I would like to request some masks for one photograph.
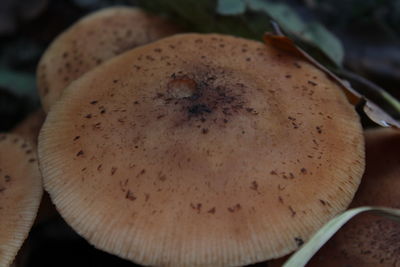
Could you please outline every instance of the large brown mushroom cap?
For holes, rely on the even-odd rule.
[[[47,112],[52,104],[58,100],[64,89],[73,81],[88,71],[105,61],[128,50],[151,42],[178,32],[178,28],[174,25],[164,19],[150,15],[136,8],[122,7],[114,7],[104,9],[86,16],[63,33],[52,43],[43,56],[39,64],[37,73],[38,81],[38,88],[44,110]]]
[[[0,134],[0,266],[9,266],[12,262],[23,242],[26,238],[35,219],[42,194],[42,186],[41,179],[35,153],[30,145],[19,136],[12,134]]]
[[[371,214],[361,214],[354,218],[341,229],[314,257],[310,262],[308,266],[336,266],[363,267],[388,266],[397,266],[400,262],[400,227],[398,223],[386,218]],[[359,188],[350,207],[367,206],[383,206],[396,208],[400,208],[400,159],[399,155],[400,147],[400,133],[392,129],[380,129],[366,131],[366,171]]]
[[[45,185],[61,214],[72,227],[97,247],[142,264],[181,266],[206,265],[221,266],[246,264],[282,256],[294,250],[329,219],[348,206],[357,188],[364,168],[363,138],[359,118],[339,87],[316,68],[299,58],[283,54],[259,42],[219,35],[185,34],[172,37],[135,49],[100,66],[71,85],[49,114],[39,137],[39,156]]]

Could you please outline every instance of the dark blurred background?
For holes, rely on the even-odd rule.
[[[0,131],[7,131],[11,129],[28,114],[40,106],[40,102],[36,92],[35,77],[36,66],[45,49],[56,36],[84,15],[104,7],[116,5],[139,5],[160,14],[172,16],[189,31],[197,31],[208,32],[212,31],[236,34],[261,40],[261,32],[268,28],[269,15],[278,16],[295,28],[296,18],[292,20],[294,15],[306,22],[317,22],[331,32],[343,50],[344,58],[342,68],[361,76],[382,87],[400,100],[400,4],[399,0],[309,0],[263,1],[274,4],[267,15],[251,12],[237,16],[228,15],[226,20],[216,10],[217,4],[215,0],[198,1],[194,0],[149,0],[145,1],[125,0],[0,0]],[[46,221],[34,226],[18,260],[22,266],[136,266],[118,258],[95,249],[89,245],[69,228],[59,216],[54,216]],[[240,28],[243,32],[235,32],[237,21],[247,26]],[[314,45],[320,46],[318,39]],[[297,32],[298,35],[310,33]]]

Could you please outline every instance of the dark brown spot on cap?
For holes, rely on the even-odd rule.
[[[143,169],[135,176],[138,177],[146,173],[146,171],[147,170]]]
[[[127,199],[131,201],[137,200],[136,199],[136,198],[134,194],[129,190],[127,190],[125,197]]]
[[[216,208],[215,207],[211,208],[211,209],[207,211],[207,213],[214,214],[215,214],[216,210]]]
[[[257,191],[258,187],[258,183],[255,181],[254,180],[251,184],[250,189]]]
[[[317,83],[309,80],[308,83],[309,84],[313,86],[317,86]]]
[[[231,213],[236,212],[240,210],[241,210],[241,206],[239,203],[231,207],[229,207],[227,208],[229,212],[233,212]]]
[[[293,217],[296,215],[296,211],[291,207],[293,206],[288,206],[289,211],[290,210],[292,218]]]

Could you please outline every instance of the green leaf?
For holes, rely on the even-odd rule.
[[[348,210],[334,218],[326,224],[320,229],[317,232],[303,247],[293,254],[288,261],[286,261],[283,267],[301,267],[305,266],[312,257],[333,235],[347,222],[352,218],[357,215],[364,212],[374,212],[380,215],[385,216],[396,221],[400,221],[400,209],[387,208],[383,207],[370,207],[366,206]]]
[[[320,23],[313,22],[306,25],[303,32],[304,33],[300,33],[301,37],[303,40],[316,45],[324,52],[324,54],[328,56],[330,60],[332,60],[337,66],[341,66],[344,58],[344,50],[342,45],[340,41],[329,31]]]
[[[343,58],[343,48],[339,40],[322,25],[316,22],[307,23],[298,15],[296,11],[287,4],[283,3],[264,0],[204,0],[200,1],[194,0],[151,0],[153,1],[140,0],[139,5],[151,11],[161,13],[167,14],[181,24],[187,26],[189,31],[193,31],[207,33],[212,32],[230,34],[247,38],[256,39],[260,40],[265,31],[271,30],[269,23],[271,19],[277,22],[287,35],[296,41],[304,49],[319,61],[329,65],[341,66]]]
[[[269,20],[259,14],[250,17],[245,14],[238,16],[234,16],[220,15],[216,14],[217,1],[213,0],[204,0],[200,1],[196,0],[154,0],[150,1],[144,0],[139,0],[138,4],[143,8],[151,12],[161,14],[167,15],[181,25],[184,25],[187,31],[205,33],[218,33],[229,34],[246,38],[261,40],[263,32],[269,29]]]
[[[242,14],[245,12],[246,6],[244,0],[218,0],[217,5],[217,13],[223,15],[237,15]]]
[[[265,13],[268,17],[274,20],[286,31],[293,33],[298,33],[303,32],[305,28],[305,24],[303,21],[292,8],[285,4],[281,3],[270,2],[261,0],[247,0],[247,5],[250,11],[255,11]]]
[[[281,28],[292,38],[299,42],[302,47],[320,61],[320,57],[316,50],[320,50],[329,60],[337,66],[341,66],[344,58],[344,50],[340,41],[328,30],[321,24],[317,22],[306,23],[291,7],[286,4],[277,2],[271,2],[264,0],[247,0],[247,5],[249,10],[263,13],[278,23]],[[308,44],[301,45],[301,41]]]

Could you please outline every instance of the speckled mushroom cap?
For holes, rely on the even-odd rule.
[[[46,115],[42,109],[38,109],[38,110],[30,114],[12,130],[12,132],[21,136],[32,143],[32,144],[37,145],[37,140],[39,133],[40,130],[44,122]]]
[[[83,18],[54,40],[43,56],[38,66],[37,75],[38,79],[37,84],[43,107],[47,114],[50,107],[60,96],[63,90],[73,81],[91,69],[103,62],[115,56],[138,46],[143,45],[178,32],[178,28],[174,25],[162,18],[150,15],[136,8],[124,7],[112,7],[98,11]]]
[[[384,217],[371,214],[361,214],[354,218],[341,229],[314,257],[308,266],[331,266],[375,267],[378,266],[397,266],[400,262],[400,225],[396,222]],[[366,131],[366,171],[351,207],[366,206],[383,206],[396,208],[400,208],[400,159],[398,153],[400,149],[400,133],[392,129],[380,129]]]
[[[9,266],[12,262],[17,253],[28,234],[35,218],[42,195],[42,184],[35,153],[29,143],[23,140],[20,136],[12,134],[0,134],[0,266]]]
[[[241,265],[281,256],[293,251],[330,218],[346,208],[358,186],[364,167],[363,138],[359,118],[339,87],[314,67],[301,59],[277,51],[259,42],[220,35],[185,34],[172,37],[133,50],[111,60],[82,77],[69,87],[49,114],[39,137],[39,155],[45,186],[61,214],[72,227],[97,247],[142,264],[169,266],[220,266]]]

